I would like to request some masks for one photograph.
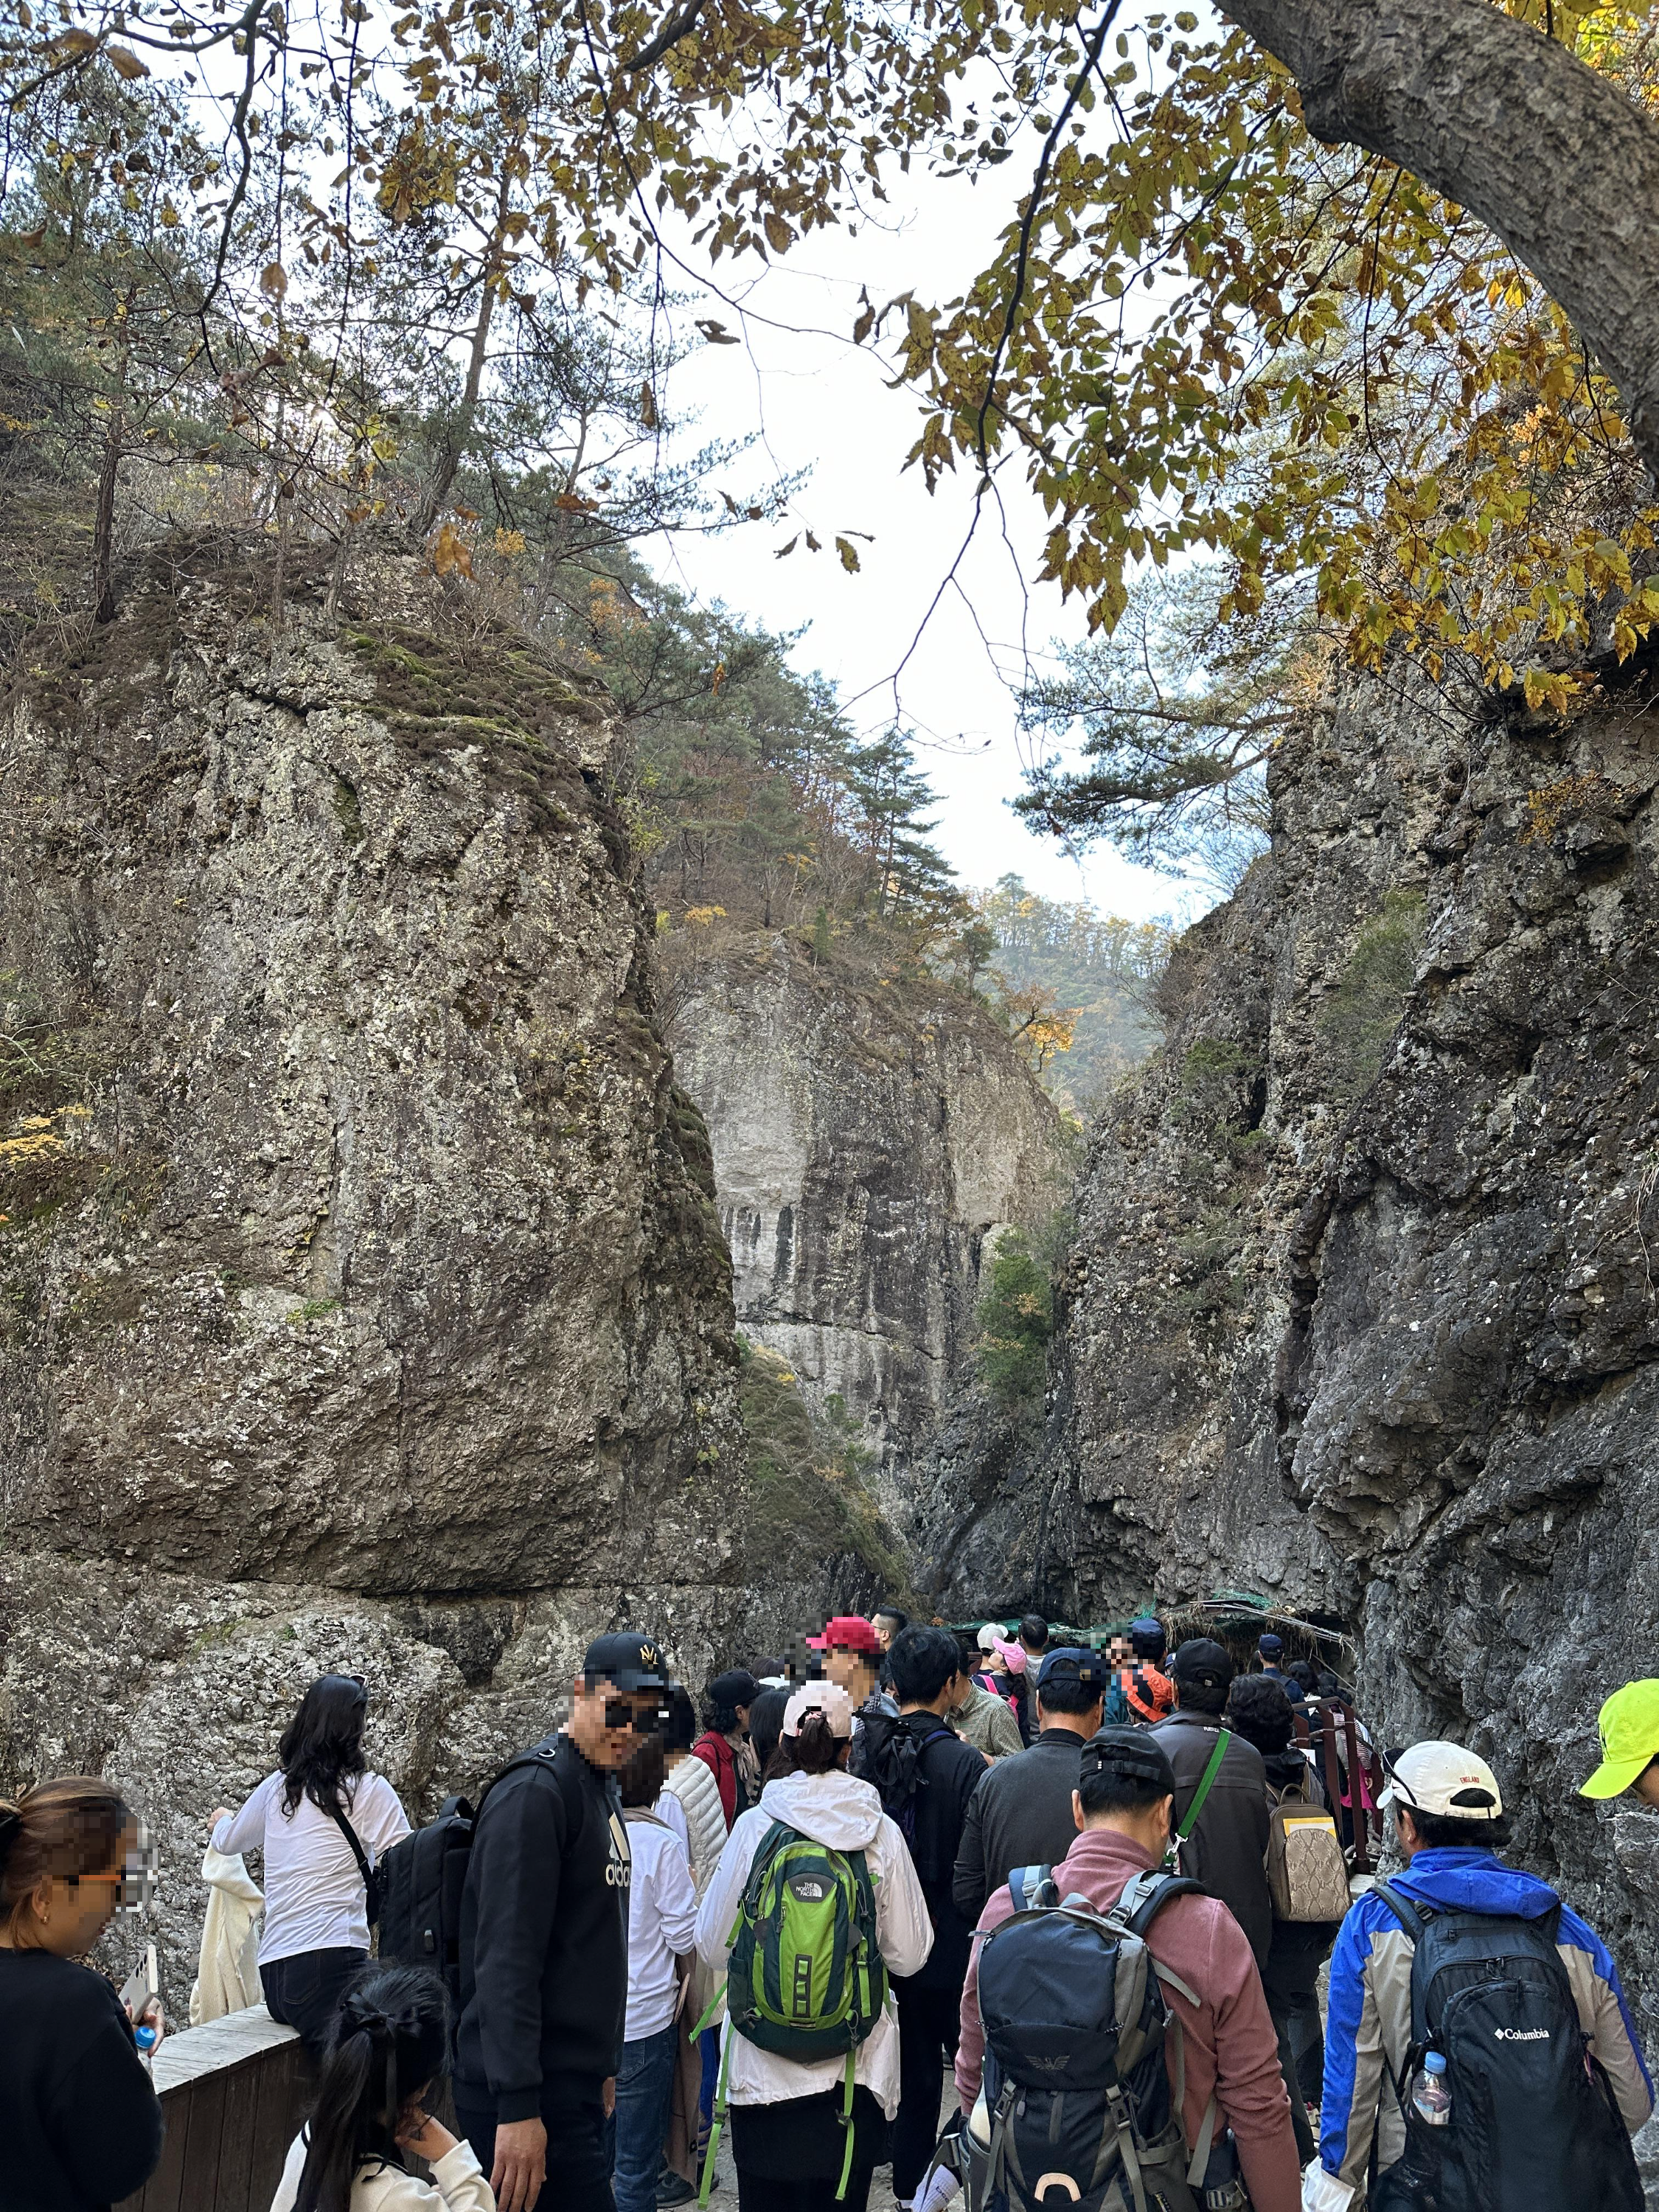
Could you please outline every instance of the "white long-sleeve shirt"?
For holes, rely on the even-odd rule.
[[[686,1850],[678,1833],[656,1818],[629,1817],[628,1832],[632,1855],[632,1875],[629,1893],[628,1980],[624,2041],[634,2042],[661,2032],[672,2024],[679,1994],[675,1958],[693,1950],[696,1917],[696,1898]]]
[[[462,2140],[433,2166],[430,2184],[399,2168],[375,2162],[364,2166],[354,2179],[350,2198],[350,2212],[495,2212],[495,2200],[469,2142]],[[303,2129],[292,2142],[270,2212],[293,2212],[307,2154],[307,2133]]]
[[[878,1944],[890,1976],[907,1977],[919,1972],[933,1946],[933,1931],[922,1890],[901,1831],[883,1812],[874,1787],[838,1771],[818,1776],[793,1775],[767,1784],[760,1803],[737,1820],[698,1910],[696,1931],[698,1951],[708,1966],[723,1972],[728,1959],[728,1942],[753,1860],[773,1820],[781,1820],[811,1839],[842,1851],[863,1849],[875,1889]],[[801,2062],[768,2052],[732,2031],[728,2020],[722,2033],[731,2044],[728,2098],[734,2104],[760,2105],[811,2096],[837,2087],[845,2079],[843,2057]],[[900,2055],[896,2001],[890,1985],[883,2015],[855,2054],[855,2081],[871,2089],[890,2120],[898,2110]]]
[[[239,1810],[215,1825],[212,1848],[227,1855],[258,1848],[264,1854],[264,1923],[257,1956],[260,1966],[315,1949],[369,1948],[365,1886],[349,1844],[336,1823],[304,1796],[290,1817],[283,1808],[283,1778],[280,1771],[264,1778]],[[392,1786],[380,1775],[367,1772],[347,1784],[348,1815],[372,1867],[390,1845],[410,1832],[410,1823]]]

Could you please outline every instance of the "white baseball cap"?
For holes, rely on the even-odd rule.
[[[1377,1802],[1382,1809],[1403,1808],[1446,1818],[1485,1822],[1500,1816],[1504,1808],[1497,1778],[1486,1762],[1469,1750],[1450,1742],[1431,1740],[1411,1747],[1388,1765],[1388,1783]]]
[[[841,1740],[853,1736],[853,1707],[848,1692],[839,1686],[823,1680],[805,1684],[793,1694],[786,1707],[780,1734],[792,1738],[799,1734],[803,1722],[809,1713],[818,1711],[825,1716],[833,1735]]]

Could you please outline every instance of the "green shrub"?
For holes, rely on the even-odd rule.
[[[1395,890],[1386,896],[1379,910],[1361,929],[1316,1024],[1331,1053],[1333,1096],[1341,1106],[1352,1106],[1376,1079],[1409,992],[1423,937],[1426,903],[1422,893]]]
[[[1016,1232],[1002,1238],[991,1264],[990,1287],[976,1310],[981,1333],[975,1352],[980,1375],[992,1398],[1008,1412],[1036,1410],[1042,1405],[1046,1379],[1047,1349],[1053,1332],[1053,1295],[1049,1272],[1036,1257],[1024,1237]]]

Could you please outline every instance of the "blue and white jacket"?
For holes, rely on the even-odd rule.
[[[1397,2078],[1411,2039],[1412,1940],[1381,1898],[1368,1893],[1354,1904],[1344,1920],[1331,1960],[1320,2153],[1321,2165],[1363,2199],[1373,2133],[1380,2125],[1379,2171],[1404,2153],[1404,2124],[1383,2077],[1383,2059]],[[1562,1905],[1557,1948],[1571,1985],[1583,2031],[1614,2092],[1621,2115],[1633,2134],[1654,2109],[1654,2092],[1613,1960],[1602,1942],[1575,1912]],[[1558,1894],[1544,1881],[1508,1865],[1487,1850],[1455,1848],[1420,1850],[1406,1870],[1388,1878],[1406,1897],[1441,1907],[1536,1919],[1555,1907]]]

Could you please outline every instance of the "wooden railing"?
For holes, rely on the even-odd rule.
[[[304,2118],[315,2078],[294,2030],[276,2024],[262,2005],[166,2038],[154,2057],[154,2078],[166,2125],[161,2161],[143,2191],[116,2208],[116,2212],[268,2212],[291,2142]]]

